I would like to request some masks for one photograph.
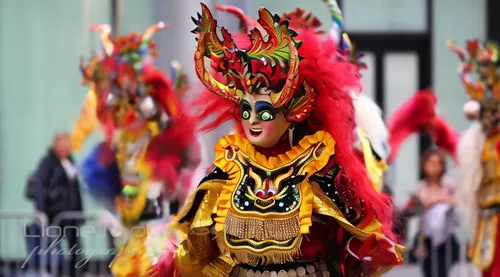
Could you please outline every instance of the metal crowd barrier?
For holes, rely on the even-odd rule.
[[[46,276],[47,268],[41,265],[47,265],[47,255],[37,255],[36,251],[47,248],[47,237],[43,236],[36,237],[35,235],[29,233],[28,225],[37,224],[41,226],[46,226],[48,222],[46,215],[38,212],[20,211],[12,211],[0,210],[0,248],[1,252],[0,259],[2,262],[0,269],[0,275],[5,277],[18,276]],[[38,239],[38,249],[34,249],[35,253],[28,253],[28,248],[26,244],[28,236],[34,239]],[[37,258],[38,262],[34,263],[32,258]]]
[[[55,276],[68,277],[79,276],[77,277],[111,276],[108,266],[112,259],[112,255],[116,252],[112,243],[112,239],[108,237],[106,227],[99,224],[97,213],[64,212],[60,214],[49,223],[45,214],[34,212],[0,211],[0,277],[50,277]],[[68,236],[72,231],[78,239],[78,245],[72,248],[68,247]],[[70,267],[71,253],[76,257],[76,266],[73,273]],[[36,235],[29,231],[34,222],[39,226]],[[82,223],[78,227],[74,226],[76,221]]]
[[[72,276],[70,267],[74,266],[74,274],[78,277],[85,276],[111,276],[108,265],[112,258],[110,254],[116,252],[112,243],[107,237],[107,230],[105,226],[101,225],[98,221],[98,213],[85,213],[68,211],[61,213],[54,218],[52,225],[61,226],[65,235],[64,240],[67,246],[68,251],[64,253],[65,261],[62,266],[57,260],[52,260],[51,267],[51,274],[54,276]],[[78,245],[71,247],[68,245],[69,241],[70,232],[77,232]],[[74,265],[70,263],[72,254],[76,259]],[[75,222],[81,222],[77,225],[75,227]]]
[[[83,277],[104,276],[111,276],[108,266],[112,259],[113,248],[112,243],[107,236],[107,228],[99,223],[97,213],[64,212],[58,215],[49,226],[47,218],[43,213],[11,211],[0,211],[0,246],[1,252],[0,276],[6,277],[65,276],[71,277],[69,260],[72,252],[76,254],[77,264],[74,275]],[[461,225],[456,234],[460,247],[459,261],[451,267],[448,276],[439,276],[435,259],[431,260],[432,277],[481,277],[480,273],[467,260],[466,256],[467,248],[470,239],[468,227]],[[64,238],[58,244],[61,249],[56,253],[56,257],[48,255],[40,255],[40,253],[31,253],[27,244],[27,236],[33,236],[26,232],[26,227],[34,222],[46,227],[39,237],[39,249],[55,248],[54,237],[60,237]],[[422,271],[423,257],[419,258],[416,264],[405,264],[383,275],[385,277],[398,277],[402,276],[415,277],[425,277]],[[69,231],[78,232],[79,244],[72,251],[63,245],[68,243],[67,235]],[[50,226],[63,226],[68,221],[84,221],[77,229],[70,224],[66,228],[58,229]],[[446,257],[445,261],[450,264],[452,257]],[[411,250],[412,246],[409,242],[406,249]],[[408,236],[407,241],[412,243],[412,238]],[[452,247],[448,243],[447,247]],[[408,257],[404,260],[408,261]]]

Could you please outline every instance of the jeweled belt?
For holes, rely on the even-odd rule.
[[[254,239],[261,241],[266,240],[275,240],[284,241],[296,237],[300,234],[300,224],[298,214],[289,215],[283,218],[276,218],[272,220],[268,220],[251,218],[247,218],[230,213],[226,216],[225,233],[239,238]]]
[[[237,265],[233,270],[230,276],[233,277],[298,277],[306,276],[327,277],[331,276],[326,264],[324,260],[315,261],[300,263],[292,263],[280,265],[267,266],[262,268],[257,267],[253,267],[245,265]]]

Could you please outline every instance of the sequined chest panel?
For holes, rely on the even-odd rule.
[[[478,203],[480,207],[485,208],[494,205],[500,204],[500,167],[499,158],[496,149],[496,145],[500,137],[500,133],[494,135],[489,137],[485,142],[483,152],[483,162],[484,176],[480,186],[477,192]]]
[[[303,198],[301,186],[309,174],[306,169],[309,163],[316,159],[324,150],[324,144],[318,143],[309,147],[295,157],[287,162],[265,166],[249,157],[242,151],[237,151],[232,145],[226,149],[226,158],[233,161],[240,169],[239,179],[231,195],[231,206],[225,219],[224,228],[224,240],[219,239],[219,243],[236,257],[239,262],[254,264],[261,260],[271,263],[280,263],[289,260],[298,253],[302,237],[299,213]]]
[[[273,170],[263,168],[248,159],[243,158],[242,162],[243,176],[232,197],[233,203],[233,207],[237,213],[256,213],[267,214],[271,213],[286,214],[294,211],[298,208],[301,198],[299,187],[301,181],[303,181],[305,176],[300,174],[300,164],[292,164]]]

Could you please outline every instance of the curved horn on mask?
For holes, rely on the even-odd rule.
[[[216,4],[215,9],[226,12],[230,13],[237,17],[244,26],[242,32],[247,33],[252,29],[258,25],[256,21],[246,15],[245,14],[243,10],[237,7],[228,5],[217,5]]]
[[[465,62],[466,52],[463,48],[461,48],[456,45],[456,41],[452,40],[448,40],[450,41],[447,41],[447,45],[451,52],[455,53],[458,55],[461,62]]]
[[[486,85],[483,81],[472,74],[474,70],[471,62],[467,60],[470,56],[465,49],[461,48],[456,45],[456,41],[451,40],[447,42],[447,46],[452,52],[457,54],[460,60],[460,64],[457,69],[458,74],[461,81],[466,90],[470,97],[474,100],[481,100],[485,98],[486,89]]]
[[[151,38],[154,33],[160,30],[161,30],[165,29],[169,27],[169,25],[163,22],[159,22],[156,24],[151,26],[143,33],[142,40],[142,44],[147,43]]]
[[[197,47],[195,53],[195,67],[196,73],[201,82],[213,93],[219,96],[227,99],[238,104],[243,96],[243,92],[232,84],[225,84],[217,80],[206,68],[205,56],[207,55],[221,59],[225,57],[225,53],[224,50],[229,51],[236,49],[236,46],[230,35],[226,29],[222,29],[224,39],[222,42],[217,35],[217,24],[212,15],[208,7],[204,4],[200,3],[202,10],[201,14],[197,13],[197,18],[191,18],[196,25],[196,27],[192,32],[198,36],[197,43]]]
[[[101,41],[101,45],[103,49],[107,56],[111,56],[113,52],[114,48],[113,42],[112,42],[110,37],[112,32],[110,26],[106,24],[102,24],[98,25],[91,25],[89,29],[92,31],[101,31],[101,37],[100,35]]]

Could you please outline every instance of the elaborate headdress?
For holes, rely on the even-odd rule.
[[[160,22],[150,27],[141,35],[137,33],[131,33],[126,36],[119,36],[112,40],[111,37],[111,27],[105,24],[99,25],[92,25],[90,28],[91,31],[101,31],[101,44],[103,52],[103,57],[93,57],[87,66],[84,65],[82,60],[80,65],[80,69],[82,73],[84,83],[93,82],[98,82],[111,75],[122,73],[117,71],[127,69],[121,68],[117,65],[129,65],[137,74],[152,65],[153,58],[157,56],[156,43],[151,39],[153,34],[158,31],[169,27],[165,23]],[[113,58],[113,60],[108,60],[108,58]]]
[[[471,99],[482,103],[489,101],[500,101],[500,70],[498,45],[494,42],[490,41],[483,43],[478,40],[469,40],[466,44],[466,49],[458,48],[455,41],[449,41],[448,46],[452,52],[456,53],[460,59],[460,64],[458,68],[458,74],[467,92]]]
[[[250,32],[251,48],[240,50],[225,27],[221,29],[223,40],[221,41],[217,34],[216,22],[207,6],[202,3],[202,15],[198,15],[198,20],[193,18],[198,27],[192,32],[199,35],[197,47],[195,54],[195,66],[196,72],[201,81],[212,93],[237,103],[241,101],[245,92],[254,94],[259,93],[261,88],[275,88],[270,94],[272,103],[275,108],[284,108],[287,120],[291,122],[300,122],[310,114],[315,96],[314,91],[305,80],[299,84],[299,76],[298,71],[300,58],[298,52],[301,43],[294,39],[297,35],[294,30],[289,29],[288,21],[279,22],[279,16],[274,16],[265,8],[260,9],[258,22],[267,34],[263,34],[260,30],[254,29]],[[205,63],[206,56],[211,59],[213,69],[222,74],[223,78],[208,70]],[[297,90],[298,85],[301,89]]]
[[[163,116],[174,117],[178,115],[178,100],[168,96],[173,89],[171,82],[160,73],[154,66],[154,59],[157,55],[156,43],[151,39],[154,33],[168,27],[165,23],[161,22],[148,28],[143,34],[133,33],[126,36],[121,36],[111,39],[111,29],[109,25],[94,25],[89,28],[93,31],[101,31],[101,37],[102,55],[93,57],[86,66],[81,59],[80,69],[83,76],[81,81],[85,84],[91,84],[96,96],[97,113],[101,123],[110,121],[109,107],[114,107],[115,117],[126,122],[129,118],[133,122],[135,111],[139,111],[145,119],[155,118]],[[180,92],[186,84],[184,75],[178,73],[176,83]],[[176,63],[174,69],[179,67]],[[179,72],[180,68],[173,72]],[[162,113],[162,110],[168,114]]]

